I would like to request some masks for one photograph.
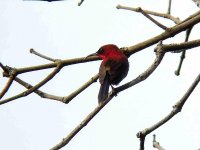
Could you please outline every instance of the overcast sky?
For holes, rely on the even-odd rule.
[[[85,0],[81,7],[77,6],[78,1],[69,0],[58,2],[47,2],[12,0],[0,0],[0,61],[5,65],[18,68],[48,63],[48,61],[38,57],[29,53],[29,49],[33,48],[41,53],[57,59],[66,59],[86,56],[91,53],[96,52],[103,44],[113,43],[121,47],[133,45],[148,39],[164,31],[140,14],[131,11],[115,9],[118,4],[133,7],[141,7],[145,9],[161,12],[167,12],[168,0],[159,1],[155,0]],[[162,62],[155,72],[145,81],[121,93],[110,102],[81,132],[79,132],[63,150],[121,150],[123,149],[128,150],[139,149],[139,141],[136,137],[137,132],[151,126],[170,112],[173,106],[183,95],[199,73],[200,53],[197,48],[188,51],[181,72],[181,76],[178,77],[173,74],[179,64],[180,54],[167,53]],[[34,94],[0,106],[0,150],[45,150],[49,149],[55,145],[68,135],[72,129],[76,126],[97,106],[97,96],[99,88],[99,82],[92,85],[68,104],[63,104],[59,102],[50,100],[43,99]],[[145,144],[146,149],[153,150],[152,143],[152,135],[156,134],[158,140],[165,149],[172,150],[197,150],[200,146],[200,133],[199,126],[200,122],[199,95],[200,86],[198,86],[189,98],[184,107],[181,113],[176,116],[169,122],[151,134],[147,136]],[[59,74],[54,77],[51,81],[41,88],[45,92],[64,97],[79,87],[98,72],[100,61],[87,63],[74,65],[63,68]],[[130,57],[130,70],[127,78],[122,81],[121,84],[125,83],[133,79],[148,68],[155,58],[154,49],[155,45]],[[198,7],[190,0],[173,0],[172,5],[172,15],[178,17],[182,20],[197,11]],[[38,71],[20,75],[19,77],[33,85],[37,83],[53,70]],[[6,98],[26,90],[15,82],[4,98]],[[181,33],[175,37],[164,42],[168,43],[183,42],[185,33]],[[200,34],[200,29],[199,24],[193,30],[190,39],[198,39]],[[173,26],[173,22],[164,19],[156,18],[168,27]],[[0,77],[0,90],[6,85],[7,78]]]

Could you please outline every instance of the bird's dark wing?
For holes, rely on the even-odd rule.
[[[105,65],[107,69],[108,68],[107,71],[108,71],[110,84],[114,84],[115,85],[119,84],[119,82],[125,78],[128,72],[129,68],[129,64],[127,60],[122,61],[120,60],[115,60],[111,59],[108,61],[107,62]],[[107,67],[108,65],[109,67]]]
[[[105,79],[107,74],[109,75],[110,70],[110,66],[109,66],[107,61],[106,64],[103,60],[102,62],[99,69],[99,81],[102,85]]]

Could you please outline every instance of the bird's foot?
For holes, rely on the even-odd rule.
[[[112,90],[112,94],[113,92],[116,97],[117,95],[117,93],[115,88],[111,85]]]

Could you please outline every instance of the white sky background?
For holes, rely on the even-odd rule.
[[[66,59],[86,56],[98,50],[101,45],[112,43],[116,44],[120,47],[133,45],[152,37],[162,32],[162,30],[140,14],[134,12],[123,10],[119,10],[115,8],[118,4],[135,7],[139,6],[143,8],[160,12],[166,12],[167,8],[168,0],[161,1],[155,0],[137,0],[133,1],[121,0],[86,0],[81,7],[77,6],[78,1],[69,0],[60,2],[39,2],[35,1],[31,2],[18,0],[2,0],[0,3],[0,62],[11,67],[23,67],[47,63],[49,62],[29,53],[29,49],[33,48],[39,52],[54,58]],[[165,116],[172,110],[172,106],[179,100],[191,84],[199,72],[199,53],[198,48],[188,51],[179,77],[174,75],[174,71],[177,67],[179,62],[180,54],[176,54],[168,53],[156,71],[145,81],[121,93],[110,102],[68,145],[63,148],[63,150],[109,150],[113,149],[118,150],[126,150],[139,149],[139,141],[136,137],[137,132],[151,126]],[[41,99],[36,93],[0,106],[0,150],[47,150],[59,142],[93,110],[97,105],[97,96],[99,87],[99,83],[97,82],[75,98],[70,104],[66,105],[56,101]],[[151,134],[147,136],[145,144],[146,149],[153,150],[152,143],[152,135],[156,134],[158,140],[162,146],[169,150],[197,150],[200,146],[200,133],[199,126],[200,122],[199,95],[200,86],[198,86],[187,101],[181,113],[176,116],[169,122]],[[65,68],[52,80],[40,89],[55,95],[65,96],[80,86],[98,72],[100,61],[74,65]],[[128,76],[121,84],[131,80],[136,77],[148,67],[153,61],[155,57],[153,50],[155,46],[146,49],[134,55],[129,59],[130,63],[130,70]],[[173,0],[172,5],[172,15],[177,16],[182,20],[198,10],[194,3],[190,0]],[[45,77],[51,70],[46,70],[20,75],[20,77],[26,81],[34,85]],[[4,98],[17,94],[26,90],[15,82]],[[200,32],[199,24],[192,32],[190,40],[199,38]],[[177,36],[165,42],[182,42],[184,39],[184,32]],[[3,88],[7,80],[6,78],[0,77],[0,89]],[[170,27],[174,23],[159,18],[161,22]]]

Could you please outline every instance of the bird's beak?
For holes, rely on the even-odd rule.
[[[93,53],[89,55],[84,58],[84,60],[88,58],[89,57],[94,56],[98,56],[97,53]]]
[[[93,53],[87,56],[85,57],[97,56],[97,53]]]

